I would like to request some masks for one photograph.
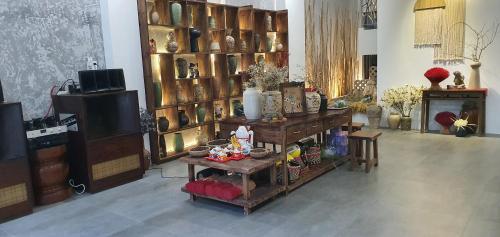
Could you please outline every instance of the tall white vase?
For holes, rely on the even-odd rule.
[[[243,105],[245,116],[247,120],[256,120],[261,119],[262,115],[262,93],[261,91],[254,88],[249,87],[244,91],[243,96]]]
[[[475,62],[471,64],[471,73],[470,73],[468,89],[477,89],[481,88],[480,81],[480,69],[481,63],[479,62]]]

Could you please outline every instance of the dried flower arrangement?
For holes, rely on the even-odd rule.
[[[419,87],[407,85],[402,87],[389,89],[385,91],[383,96],[381,100],[386,108],[393,109],[398,112],[405,117],[410,117],[412,112],[421,101],[423,86]]]
[[[263,92],[270,91],[278,91],[281,83],[283,83],[288,76],[288,67],[279,68],[275,66],[270,64],[266,64],[262,62],[250,66],[248,70],[248,74],[252,77],[247,84],[247,87],[259,87]]]
[[[142,108],[140,110],[140,120],[141,130],[142,134],[146,134],[150,132],[155,132],[156,130],[156,124],[154,119],[152,113],[148,112],[146,109]]]

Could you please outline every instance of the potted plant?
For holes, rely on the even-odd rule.
[[[288,68],[286,67],[278,68],[274,65],[266,64],[262,62],[259,62],[255,65],[251,65],[248,71],[250,75],[254,81],[257,87],[261,88],[263,92],[262,93],[263,102],[262,107],[262,112],[265,120],[282,119],[282,95],[280,91],[280,85],[285,79],[288,75]]]
[[[468,121],[468,117],[469,119],[468,115],[465,119],[454,119],[454,121],[453,125],[454,125],[456,129],[456,134],[455,132],[456,137],[466,137],[468,134],[473,133],[474,129],[471,127],[476,125],[474,124],[470,124]]]
[[[484,25],[479,29],[474,28],[466,22],[459,22],[455,24],[463,25],[473,33],[474,39],[472,42],[466,42],[466,45],[470,47],[471,56],[462,56],[463,59],[467,59],[473,62],[469,65],[471,66],[471,73],[469,78],[469,82],[468,89],[480,89],[480,73],[479,69],[481,65],[481,59],[485,50],[489,48],[493,43],[497,35],[500,28],[500,23],[494,23],[491,27],[487,27]]]
[[[295,74],[294,77],[299,81],[304,81],[306,84],[305,92],[306,100],[307,112],[310,114],[326,111],[328,106],[328,100],[325,95],[321,93],[321,89],[319,84],[316,79],[321,77],[321,72],[318,72],[319,75],[313,76],[310,72],[306,72],[305,67],[299,67],[300,74]]]
[[[385,107],[396,111],[402,115],[401,122],[401,130],[411,130],[411,116],[412,112],[421,101],[423,87],[419,87],[407,85],[402,87],[389,89],[385,91],[383,96],[382,101]]]
[[[140,110],[140,121],[141,131],[143,135],[149,134],[151,132],[156,132],[156,126],[155,121],[152,114],[142,107]],[[150,168],[151,164],[151,153],[145,147],[144,150],[144,169],[147,170]]]

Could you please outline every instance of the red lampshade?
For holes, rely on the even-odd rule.
[[[435,116],[434,120],[442,126],[442,128],[441,133],[445,134],[449,134],[449,128],[453,125],[455,118],[456,120],[456,116],[454,113],[450,112],[440,112]]]
[[[424,75],[431,83],[431,85],[430,89],[435,90],[441,90],[441,88],[439,85],[439,83],[443,81],[449,77],[450,75],[449,71],[443,68],[437,67],[436,68],[432,68],[427,71]]]

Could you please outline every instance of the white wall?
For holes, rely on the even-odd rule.
[[[124,0],[101,0],[101,9],[102,23],[106,63],[106,68],[124,68],[127,90],[139,90],[139,102],[141,107],[146,108],[144,83],[143,78],[142,60],[138,19],[138,14],[136,1],[132,0],[122,1]]]
[[[413,48],[414,30],[414,20],[413,7],[414,1],[388,0],[378,0],[378,13],[378,90],[379,96],[388,88],[408,84],[429,86],[429,82],[423,75],[427,69],[435,66],[432,61],[433,55],[433,49],[417,49]],[[500,88],[500,55],[500,37],[495,42],[487,52],[482,61],[483,65],[481,69],[482,77],[482,87],[488,88],[486,133],[500,134],[500,125],[495,120],[500,111],[498,104],[500,100],[499,92]],[[494,20],[498,20],[498,9],[500,9],[500,0],[467,0],[466,22],[476,27],[480,27],[484,24],[491,24]],[[431,103],[431,129],[438,129],[438,125],[433,120],[434,115],[439,112],[448,110],[457,113],[460,109],[461,103],[445,102]],[[469,68],[466,64],[456,66],[444,66],[451,72],[459,70],[468,78]],[[420,114],[418,110],[414,115],[413,128],[418,130],[420,122]],[[453,76],[445,81],[440,85],[453,84]],[[472,40],[471,36],[468,32],[465,40]]]

